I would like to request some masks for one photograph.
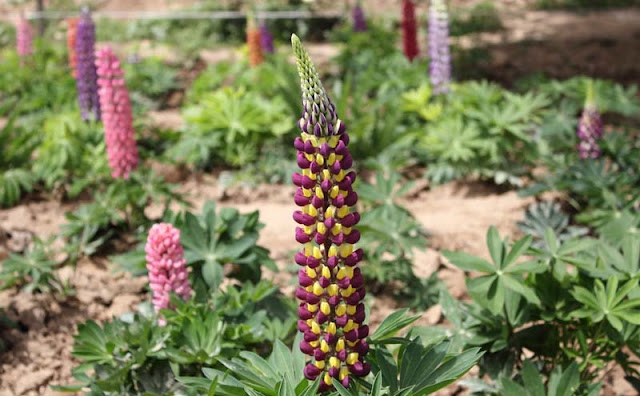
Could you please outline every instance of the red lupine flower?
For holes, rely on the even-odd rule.
[[[415,13],[415,6],[412,0],[403,0],[402,17],[402,25],[403,45],[405,56],[411,61],[417,56],[419,52],[417,38],[417,23]]]

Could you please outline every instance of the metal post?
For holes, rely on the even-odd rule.
[[[44,18],[39,18],[38,23],[38,32],[40,36],[44,36],[45,26],[46,28],[45,22],[46,22]],[[36,9],[39,15],[43,15],[42,14],[44,10],[44,0],[36,0]]]

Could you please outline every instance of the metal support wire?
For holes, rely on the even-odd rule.
[[[172,11],[166,12],[144,11],[98,11],[91,14],[96,19],[104,18],[109,19],[161,20],[211,20],[234,19],[244,19],[248,16],[245,12],[231,11],[215,11],[211,12],[203,11]],[[342,13],[335,12],[288,11],[287,11],[261,11],[254,14],[259,19],[332,19],[344,17]],[[26,18],[32,20],[61,19],[76,16],[80,13],[76,11],[43,11],[27,13]]]

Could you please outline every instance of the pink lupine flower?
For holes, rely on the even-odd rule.
[[[97,52],[96,64],[98,77],[99,96],[106,141],[109,163],[112,170],[112,177],[127,179],[132,171],[137,167],[139,161],[133,127],[131,106],[129,93],[126,87],[120,63],[116,56],[110,48],[106,47]]]
[[[21,18],[16,27],[16,32],[17,38],[16,42],[18,55],[23,59],[33,54],[33,34],[32,29],[29,23],[25,18]]]
[[[189,280],[183,249],[180,240],[180,231],[172,225],[167,223],[157,223],[150,228],[145,248],[147,265],[150,287],[153,293],[153,304],[156,311],[170,308],[170,294],[175,293],[185,300],[189,299],[192,291]],[[165,320],[160,317],[159,323],[164,326]]]

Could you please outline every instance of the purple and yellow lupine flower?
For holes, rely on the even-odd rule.
[[[593,84],[590,80],[587,92],[587,96],[584,108],[577,129],[577,135],[580,140],[578,147],[579,155],[581,159],[594,158],[598,158],[601,153],[601,149],[597,141],[602,137],[604,132],[601,117],[594,100]]]
[[[353,161],[348,149],[349,137],[344,123],[339,119],[334,105],[329,98],[307,53],[297,36],[292,35],[292,43],[301,80],[303,112],[298,124],[302,132],[294,143],[301,172],[292,174],[293,183],[298,187],[294,199],[300,210],[294,212],[293,217],[300,226],[296,228],[296,240],[303,245],[303,250],[295,254],[295,262],[302,267],[299,271],[299,286],[295,294],[300,299],[298,329],[305,335],[299,349],[311,358],[304,370],[305,377],[310,380],[321,379],[319,391],[325,391],[331,389],[335,380],[348,387],[350,375],[366,377],[371,367],[363,360],[370,347],[365,340],[370,330],[365,323],[365,309],[362,301],[365,295],[363,275],[357,265],[363,255],[362,250],[353,248],[360,238],[360,232],[354,228],[361,216],[352,209],[359,198],[352,186],[357,176],[351,169]]]
[[[438,94],[448,92],[451,79],[451,60],[449,44],[449,26],[447,9],[444,0],[431,0],[429,15],[429,46],[430,68],[430,78],[434,93]]]

